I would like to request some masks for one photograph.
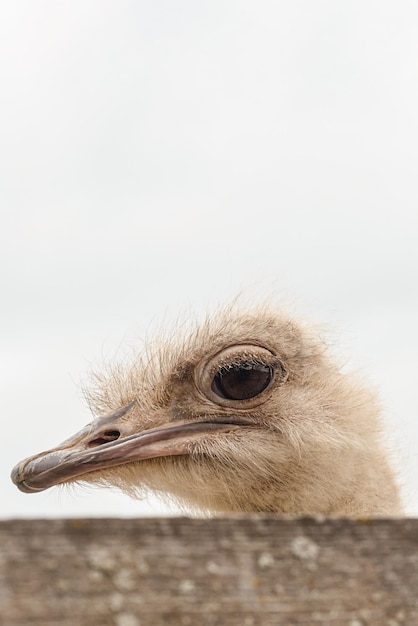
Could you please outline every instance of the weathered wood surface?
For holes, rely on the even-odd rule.
[[[418,625],[418,519],[373,521],[319,520],[304,519],[288,521],[270,517],[246,517],[204,520],[180,518],[157,519],[29,520],[0,522],[0,624],[7,626],[152,626],[156,625],[181,626],[217,625],[228,626],[290,625],[377,626]]]

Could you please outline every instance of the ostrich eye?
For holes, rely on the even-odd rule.
[[[255,343],[232,344],[213,354],[207,359],[202,359],[197,365],[194,371],[194,381],[198,391],[208,399],[219,406],[232,408],[236,410],[246,410],[259,405],[266,401],[275,388],[287,380],[287,373],[283,364],[274,351]]]
[[[253,398],[263,392],[269,385],[273,377],[273,369],[269,366],[259,363],[242,363],[226,367],[221,368],[214,377],[211,387],[212,391],[221,398],[229,400],[245,400]]]

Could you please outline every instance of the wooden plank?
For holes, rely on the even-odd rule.
[[[27,520],[0,522],[0,623],[6,626],[152,626],[156,625],[181,626],[217,625],[238,626],[284,625],[383,626],[418,625],[418,519],[361,521],[304,519],[283,520],[268,516],[242,516],[213,519],[163,518],[155,519]]]

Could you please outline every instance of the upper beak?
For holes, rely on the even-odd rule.
[[[28,458],[16,465],[11,474],[12,480],[21,491],[28,493],[39,492],[52,486],[81,476],[92,471],[132,462],[158,457],[190,454],[191,444],[210,432],[237,428],[243,421],[213,422],[176,422],[140,432],[134,432],[132,420],[123,419],[136,403],[132,402],[115,413],[96,419],[80,431],[57,447]]]

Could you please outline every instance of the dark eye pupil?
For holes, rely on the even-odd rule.
[[[218,395],[223,398],[231,400],[245,400],[255,397],[267,388],[272,379],[272,368],[266,365],[254,363],[245,363],[223,368],[215,375],[212,384],[212,390]]]

